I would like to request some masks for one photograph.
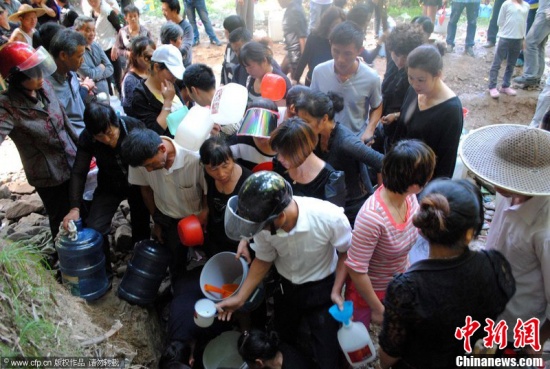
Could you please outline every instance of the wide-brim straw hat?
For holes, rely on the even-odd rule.
[[[460,155],[465,166],[477,176],[486,181],[496,186],[512,192],[530,196],[543,196],[550,195],[550,133],[541,129],[513,124],[502,124],[488,126],[472,131],[462,140],[459,150]]]
[[[41,8],[34,8],[30,5],[26,4],[22,4],[16,13],[14,13],[8,17],[8,20],[14,22],[18,22],[20,17],[28,13],[35,12],[38,18],[46,13],[46,10]]]

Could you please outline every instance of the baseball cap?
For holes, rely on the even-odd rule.
[[[182,55],[178,48],[172,45],[166,44],[158,47],[153,53],[151,60],[152,61],[160,63],[164,63],[168,69],[177,79],[181,80],[183,76],[185,70],[182,59]]]

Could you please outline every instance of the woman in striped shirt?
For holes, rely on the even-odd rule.
[[[408,252],[417,239],[418,232],[411,220],[418,208],[418,202],[415,196],[432,177],[435,165],[435,153],[425,144],[416,140],[406,140],[398,143],[388,152],[383,161],[382,172],[383,184],[364,204],[358,214],[354,228],[351,247],[348,252],[347,269],[351,278],[346,289],[346,299],[354,302],[355,320],[361,321],[368,327],[371,321],[381,325],[384,309],[382,302],[387,286],[395,273],[404,272],[408,266]]]

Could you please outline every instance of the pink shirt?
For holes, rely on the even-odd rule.
[[[392,279],[395,273],[404,272],[408,266],[408,255],[409,251],[416,241],[418,234],[418,230],[412,223],[412,218],[419,207],[415,194],[406,198],[407,208],[405,223],[397,224],[391,215],[387,206],[381,198],[382,185],[364,204],[358,214],[353,232],[351,247],[348,251],[347,266],[358,273],[368,273],[375,291],[385,291],[388,284]]]

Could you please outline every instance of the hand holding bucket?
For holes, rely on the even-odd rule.
[[[197,216],[193,214],[180,220],[178,223],[178,234],[181,242],[184,246],[191,247],[202,245],[204,242],[204,236],[201,224]]]

